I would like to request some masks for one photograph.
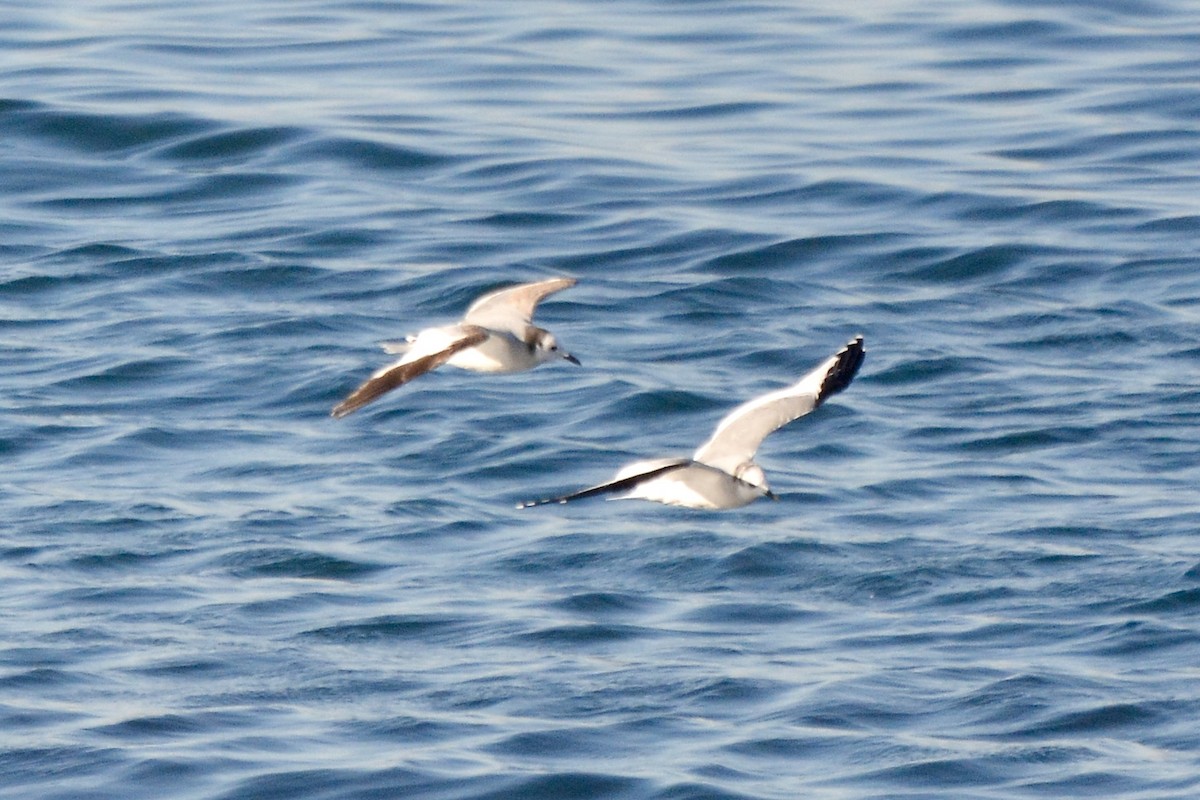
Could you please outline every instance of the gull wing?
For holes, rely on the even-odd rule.
[[[495,291],[480,297],[468,309],[464,318],[464,322],[495,329],[523,330],[524,326],[531,324],[533,314],[538,303],[549,295],[571,287],[577,283],[577,279],[564,277],[523,284]]]
[[[386,393],[443,364],[460,351],[482,343],[489,335],[484,329],[472,325],[458,327],[459,335],[447,340],[443,338],[438,342],[438,349],[423,348],[419,339],[415,341],[402,359],[375,372],[353,392],[331,410],[331,416],[341,418],[368,404]]]
[[[721,421],[710,438],[693,454],[696,461],[716,467],[733,474],[739,465],[750,461],[767,435],[792,421],[813,411],[830,396],[846,388],[854,378],[864,358],[863,338],[859,336],[793,385],[761,396],[738,406]]]
[[[531,501],[518,504],[517,509],[556,503],[566,503],[570,501],[602,494],[607,494],[629,490],[646,481],[675,470],[692,465],[691,459],[660,459],[632,464],[619,471],[613,480],[563,496],[536,501]]]

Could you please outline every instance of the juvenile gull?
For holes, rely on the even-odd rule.
[[[719,423],[711,437],[689,458],[659,459],[637,462],[624,467],[609,481],[565,496],[520,504],[518,508],[554,503],[563,503],[596,495],[622,493],[622,498],[639,498],[671,505],[708,509],[723,509],[743,506],[763,496],[776,498],[769,488],[762,468],[753,461],[756,451],[767,435],[792,421],[813,411],[832,395],[846,388],[854,378],[864,358],[863,338],[858,336],[795,384],[766,394],[738,406]]]
[[[561,349],[552,333],[532,324],[532,317],[538,303],[547,296],[575,285],[577,281],[572,278],[555,278],[506,288],[483,295],[469,307],[462,321],[455,324],[425,329],[401,342],[387,342],[382,346],[387,353],[404,353],[399,360],[378,370],[333,409],[330,416],[341,418],[368,404],[388,392],[444,364],[472,371],[499,373],[529,370],[545,362],[561,358],[578,365],[578,359]]]

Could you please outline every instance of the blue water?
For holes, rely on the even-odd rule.
[[[715,800],[818,798],[1195,798],[1200,787],[1200,6],[1190,0],[877,0],[855,3],[602,2],[0,2],[0,798],[343,798]],[[690,452],[735,403],[793,381],[858,332],[866,336],[868,360],[850,389],[767,441],[759,457],[780,499],[718,514],[602,500],[518,511],[514,504],[599,482],[632,458]],[[445,368],[338,422],[327,411],[385,358],[375,343],[457,317],[476,295],[498,285],[565,273],[581,280],[538,312],[582,363],[489,378]]]

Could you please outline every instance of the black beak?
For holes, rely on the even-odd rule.
[[[564,353],[563,358],[569,362],[576,365],[581,366],[581,362],[574,356],[568,353]]]

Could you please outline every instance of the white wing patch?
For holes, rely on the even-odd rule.
[[[524,327],[530,325],[537,305],[547,296],[575,285],[578,281],[573,278],[554,278],[547,280],[523,284],[491,292],[476,300],[468,309],[464,318],[465,322],[520,334]]]
[[[734,409],[718,424],[713,434],[694,454],[695,460],[732,473],[741,464],[751,461],[766,436],[783,426],[813,411],[828,395],[840,390],[850,383],[862,360],[862,338],[858,337],[845,348],[802,377],[797,383],[751,400]],[[826,381],[834,376],[838,379],[835,386],[826,387]]]

